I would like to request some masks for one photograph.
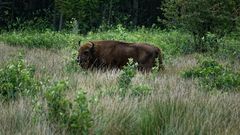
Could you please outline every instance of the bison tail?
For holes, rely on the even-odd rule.
[[[160,71],[165,69],[165,68],[163,64],[163,57],[164,57],[163,53],[161,49],[159,49],[158,56],[159,68],[158,66],[159,70]]]

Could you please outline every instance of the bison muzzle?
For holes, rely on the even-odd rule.
[[[159,69],[164,69],[163,62],[163,57],[162,53],[160,49],[152,45],[144,43],[129,43],[117,41],[93,41],[82,45],[78,51],[78,54],[77,61],[81,67],[85,69],[94,68],[120,68],[120,69],[125,65],[127,64],[129,58],[131,58],[136,62],[138,63],[138,69],[144,71],[151,71],[152,67],[156,65],[156,59],[158,59],[159,65]]]

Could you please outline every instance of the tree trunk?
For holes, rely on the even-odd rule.
[[[55,8],[54,10],[53,13],[54,11],[53,16],[53,20],[52,24],[53,22],[53,27],[56,32],[58,29],[58,24],[57,20],[58,22],[57,16],[57,12]]]
[[[113,5],[112,0],[110,0],[109,7],[109,11],[107,24],[110,25],[112,16],[112,7]]]
[[[63,21],[63,13],[60,13],[59,28],[58,30],[60,31],[62,29]]]
[[[133,6],[134,16],[133,21],[134,25],[137,25],[138,23],[138,13],[139,1],[137,0],[133,0]]]

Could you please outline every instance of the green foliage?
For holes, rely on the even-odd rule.
[[[134,59],[129,59],[129,61],[126,66],[124,66],[122,71],[118,79],[118,85],[120,90],[120,94],[123,96],[125,96],[128,88],[129,88],[132,78],[136,75],[137,69],[137,65],[139,65],[132,60]]]
[[[27,64],[26,65],[22,55],[20,54],[18,57],[18,59],[10,62],[4,67],[1,69],[0,70],[0,98],[4,100],[9,100],[16,99],[18,96],[23,95],[34,95],[34,93],[38,92],[40,88],[39,82],[38,81],[34,79],[34,72],[35,72],[33,67]]]
[[[202,39],[204,43],[202,48],[203,48],[210,52],[217,52],[219,48],[219,40],[221,39],[217,39],[219,38],[215,35],[217,34],[213,34],[209,32],[207,32],[205,37],[202,38]]]
[[[157,17],[163,17],[162,12],[159,8],[161,7],[161,1],[157,0],[150,0],[152,1],[144,0],[136,0],[132,1],[120,0],[61,0],[31,1],[19,1],[5,0],[0,3],[0,19],[1,27],[10,30],[29,29],[33,28],[40,29],[50,28],[54,27],[56,29],[62,24],[65,30],[67,25],[65,24],[71,22],[72,19],[76,19],[78,21],[79,29],[83,34],[98,27],[105,24],[105,27],[110,27],[116,25],[120,23],[130,27],[134,25],[140,26],[144,25],[150,27],[153,25],[158,25]],[[144,8],[144,13],[139,11]]]
[[[57,48],[57,49],[65,47],[72,46],[77,43],[78,39],[79,41],[78,37],[70,34],[64,33],[55,32],[51,31],[40,32],[32,31],[20,31],[18,32],[13,32],[5,33],[1,34],[0,39],[0,41],[2,41],[7,44],[14,45],[26,46],[32,48]]]
[[[239,73],[235,73],[229,69],[223,67],[222,65],[215,61],[210,59],[211,60],[204,60],[198,64],[200,64],[200,66],[190,70],[183,73],[183,77],[185,78],[189,78],[191,77],[196,78],[200,78],[200,81],[203,86],[210,90],[216,88],[218,89],[229,90],[233,88],[237,88],[240,87],[240,75]]]
[[[148,85],[136,85],[138,86],[133,86],[131,95],[136,96],[145,96],[150,94],[152,90],[152,88]]]
[[[5,0],[0,2],[0,10],[1,14],[0,15],[0,25],[1,23],[0,29],[9,30],[21,30],[28,29],[30,30],[35,29],[40,30],[44,30],[47,28],[51,28],[51,24],[53,19],[53,10],[51,10],[49,4],[53,2],[48,1],[50,0],[44,1],[17,1]]]
[[[49,20],[52,16],[50,11],[45,9],[41,10],[37,10],[31,13],[30,13],[32,17],[31,18],[21,17],[16,17],[15,19],[9,20],[4,20],[9,23],[7,23],[7,28],[10,30],[16,30],[20,31],[27,30],[38,30],[43,31],[51,28],[51,22],[50,24]],[[41,14],[43,14],[46,16],[41,16]]]
[[[140,28],[130,31],[125,28],[121,25],[116,26],[111,29],[102,31],[100,30],[97,32],[90,32],[84,37],[79,35],[60,32],[47,31],[43,32],[33,31],[25,31],[2,33],[0,36],[0,41],[1,41],[7,44],[24,46],[32,48],[54,48],[56,49],[65,48],[77,50],[79,46],[77,44],[80,39],[85,42],[96,40],[117,40],[129,42],[142,42],[149,43],[161,48],[164,54],[164,62],[168,61],[170,57],[179,55],[183,54],[187,54],[195,52],[194,41],[194,37],[181,31],[177,30],[166,31],[158,29],[152,29]],[[204,42],[204,48],[210,52],[216,53],[219,56],[223,58],[240,58],[240,54],[239,41],[236,36],[232,35],[226,36],[220,39],[214,34],[208,32],[204,38],[201,38],[202,42]],[[74,58],[76,54],[74,52],[72,56],[68,61],[72,61],[67,64],[67,70],[75,71],[79,69],[75,62]]]
[[[68,110],[70,110],[71,103],[63,97],[63,93],[68,86],[67,86],[66,82],[62,81],[56,84],[48,89],[45,95],[46,101],[47,99],[48,111],[48,117],[50,121],[54,122],[63,121],[63,122],[67,120],[67,114]]]
[[[74,49],[78,49],[79,46],[77,44],[80,39],[81,39],[83,43],[90,41],[97,40],[117,40],[129,42],[142,42],[149,43],[161,48],[164,53],[164,60],[167,60],[170,56],[174,55],[179,55],[184,52],[182,48],[183,48],[189,44],[192,38],[189,34],[184,33],[180,31],[172,30],[174,31],[165,31],[155,28],[151,29],[141,28],[129,31],[121,25],[116,26],[118,27],[113,27],[112,29],[95,32],[90,32],[85,36],[60,32],[47,31],[43,32],[35,31],[24,31],[14,32],[2,33],[0,36],[0,41],[1,41],[7,44],[14,45],[18,45],[33,48],[54,48],[58,49],[62,48],[66,48],[66,47]],[[185,52],[188,53],[188,51]]]
[[[70,133],[75,134],[87,134],[88,132],[89,127],[90,129],[92,119],[91,118],[91,114],[88,108],[88,102],[86,98],[86,93],[84,93],[81,89],[78,93],[76,99],[72,102],[64,97],[64,93],[67,88],[68,90],[68,85],[66,81],[60,81],[53,86],[48,89],[45,95],[46,101],[47,101],[48,115],[48,119],[60,129],[65,129],[69,131]]]
[[[98,5],[99,5],[103,2],[100,0],[94,0],[88,1],[90,0],[55,0],[55,4],[59,12],[63,14],[63,15],[67,20],[71,20],[73,18],[77,20],[80,30],[82,33],[86,33],[91,27],[93,27],[95,21],[100,20],[101,16],[100,17],[101,10]]]
[[[232,31],[236,26],[236,20],[240,15],[236,13],[239,9],[239,4],[240,4],[238,0],[231,0],[227,1],[217,0],[212,1],[206,0],[189,0],[185,1],[179,0],[165,0],[163,8],[165,12],[165,16],[166,18],[165,23],[170,26],[179,27],[184,29],[190,32],[194,37],[194,50],[203,52],[204,51],[208,51],[206,47],[209,45],[209,42],[205,40],[208,35],[206,34],[209,32],[216,34],[217,37],[221,37],[226,34]]]
[[[67,58],[67,63],[65,67],[66,71],[69,72],[78,72],[82,71],[82,69],[80,65],[76,62],[77,55],[77,51],[75,50],[74,52],[73,50],[70,58]]]
[[[72,112],[71,117],[70,115],[69,120],[70,126],[74,133],[81,133],[85,134],[88,133],[88,129],[91,127],[92,123],[91,113],[88,108],[88,101],[86,97],[86,93],[81,90],[79,91],[78,91],[76,99],[74,100],[75,106],[75,107]]]
[[[227,36],[222,39],[220,43],[220,46],[217,53],[216,52],[216,56],[221,58],[224,59],[240,60],[240,41],[237,36],[235,39],[234,36],[230,36],[232,35],[228,36]]]

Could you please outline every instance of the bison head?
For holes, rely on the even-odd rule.
[[[89,42],[89,43],[82,45],[78,51],[77,61],[81,67],[86,69],[90,67],[91,67],[91,61],[93,60],[94,56],[94,44],[93,42]]]

